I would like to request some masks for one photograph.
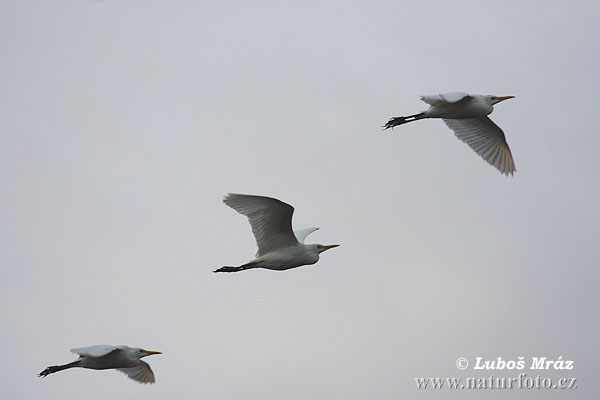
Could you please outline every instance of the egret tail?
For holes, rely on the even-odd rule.
[[[41,377],[44,377],[50,374],[70,368],[77,367],[79,366],[79,360],[74,361],[68,364],[56,366],[50,366],[48,367],[37,376]]]
[[[403,124],[425,118],[425,113],[422,112],[417,114],[404,117],[393,117],[383,126],[384,130],[395,127],[395,126]]]

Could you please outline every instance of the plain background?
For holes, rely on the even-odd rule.
[[[276,1],[1,1],[0,122],[0,318],[0,398],[5,399],[275,399],[528,398],[543,399],[592,398],[598,395],[599,274],[600,117],[598,112],[600,3],[593,1],[447,1],[334,1],[274,2]],[[235,274],[212,274],[213,268],[247,262],[257,250],[246,219],[220,202],[227,191],[274,196],[295,206],[294,227],[320,226],[306,241],[342,245],[323,254],[318,264],[283,272],[256,270]],[[448,91],[517,96],[496,106],[491,118],[504,129],[518,169],[514,177],[504,177],[456,138],[441,121],[427,120],[383,132],[381,127],[390,117],[415,113],[427,108],[418,96]],[[521,371],[532,377],[578,377],[577,390],[417,390],[414,377],[515,377],[519,371],[458,371],[457,357],[494,359],[543,357],[575,360],[572,371]],[[114,371],[69,370],[40,379],[36,375],[46,367],[75,360],[68,349],[102,343],[138,346],[165,353],[147,358],[157,377],[156,385],[141,385]]]

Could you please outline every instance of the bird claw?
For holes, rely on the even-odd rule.
[[[391,128],[393,129],[395,126],[406,123],[407,122],[405,117],[393,117],[383,126],[384,130]]]
[[[235,272],[240,271],[239,267],[228,266],[224,266],[222,267],[217,269],[213,271],[214,273],[221,272]]]

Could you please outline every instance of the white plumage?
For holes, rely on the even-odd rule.
[[[71,349],[70,351],[83,357],[101,357],[117,349],[125,348],[128,346],[119,345],[121,346],[105,345],[93,345],[93,346],[78,348]]]
[[[307,228],[294,232],[292,230],[292,217],[294,208],[288,204],[273,198],[261,196],[237,194],[229,194],[223,199],[224,203],[248,218],[258,247],[258,251],[255,259],[243,265],[235,267],[231,266],[225,266],[218,269],[213,272],[236,272],[253,268],[262,268],[274,270],[283,270],[316,263],[319,259],[319,253],[339,245],[327,245],[313,244],[307,245],[303,243],[306,237],[319,228],[315,227]]]
[[[446,93],[442,93],[435,95],[427,95],[421,96],[421,100],[425,102],[430,105],[433,105],[441,103],[455,103],[461,100],[467,96],[469,96],[469,94],[462,92],[450,92]]]
[[[434,95],[421,96],[421,100],[430,105],[429,109],[417,114],[404,117],[393,117],[384,125],[384,129],[426,118],[441,118],[449,128],[453,130],[458,139],[466,143],[487,162],[495,167],[503,174],[512,175],[517,170],[509,147],[503,132],[492,120],[487,117],[493,110],[493,105],[501,101],[515,97],[513,96],[471,95],[463,92],[451,92]]]
[[[305,228],[298,230],[294,231],[294,234],[298,242],[303,243],[304,243],[305,238],[311,233],[320,229],[317,227],[308,227],[310,228]]]
[[[150,351],[139,348],[132,348],[122,345],[117,346],[107,345],[95,345],[93,346],[72,349],[71,351],[79,355],[79,359],[67,364],[48,367],[38,375],[44,377],[52,373],[67,369],[76,367],[99,370],[108,369],[116,369],[121,372],[125,373],[128,377],[141,383],[154,383],[155,379],[154,374],[149,365],[140,358],[161,353],[156,351]]]

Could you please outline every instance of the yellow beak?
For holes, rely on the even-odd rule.
[[[144,350],[147,355],[163,354],[161,352],[157,351],[152,351]]]
[[[515,96],[497,96],[496,98],[500,101],[506,100],[508,99],[515,98]]]

